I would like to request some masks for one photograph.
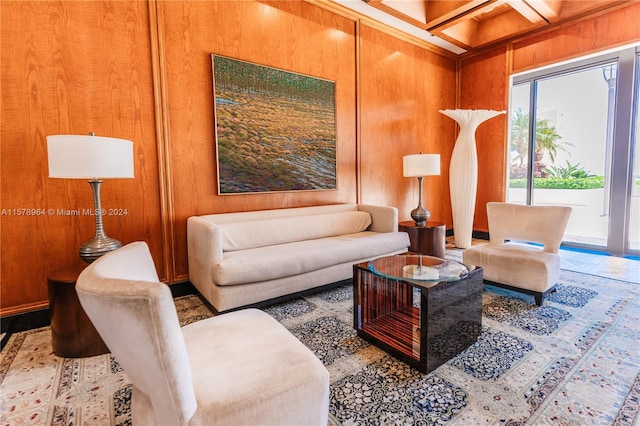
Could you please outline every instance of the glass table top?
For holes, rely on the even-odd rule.
[[[368,269],[375,274],[383,277],[392,279],[412,282],[424,285],[431,283],[458,281],[467,277],[470,271],[468,267],[460,263],[453,261],[425,255],[397,255],[376,259],[368,262]]]

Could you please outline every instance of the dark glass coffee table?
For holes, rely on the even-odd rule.
[[[482,313],[482,293],[483,287],[482,268],[468,267],[460,263],[430,256],[409,254],[386,257],[354,265],[354,325],[359,336],[424,372],[430,372],[461,352],[475,342],[481,333]]]

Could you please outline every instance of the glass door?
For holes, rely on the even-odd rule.
[[[636,90],[635,111],[635,130],[633,150],[634,151],[631,181],[630,207],[628,239],[628,252],[640,253],[640,149],[638,145],[640,138],[640,115],[638,111],[640,103],[640,90]],[[637,73],[636,78],[636,87],[640,87],[640,67],[636,66]],[[636,55],[636,64],[640,64],[640,55]]]
[[[611,179],[612,126],[611,121],[614,115],[617,66],[616,62],[603,64],[595,67],[550,77],[537,81],[536,124],[536,137],[534,151],[534,179],[532,205],[568,205],[572,207],[572,213],[564,235],[564,242],[607,247],[609,220],[609,187]]]
[[[572,207],[572,214],[563,239],[564,244],[623,254],[638,250],[640,220],[638,216],[639,194],[635,182],[640,180],[638,176],[639,161],[630,158],[636,137],[631,135],[631,111],[637,111],[637,96],[633,97],[635,83],[638,78],[635,63],[638,57],[634,49],[630,49],[633,53],[631,62],[629,51],[613,53],[602,57],[514,77],[511,93],[510,118],[510,144],[507,201],[532,205],[567,205]]]

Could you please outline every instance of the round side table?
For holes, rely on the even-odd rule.
[[[425,226],[416,226],[415,221],[404,221],[399,223],[398,230],[401,232],[407,232],[409,236],[411,245],[408,249],[412,252],[419,253],[440,258],[445,258],[445,249],[446,229],[444,223],[428,221]]]
[[[75,288],[77,279],[80,273],[87,265],[81,264],[60,269],[51,273],[47,278],[48,285],[49,307],[51,324],[52,344],[54,354],[61,357],[70,358],[89,357],[108,353],[109,350],[99,335],[80,304]]]

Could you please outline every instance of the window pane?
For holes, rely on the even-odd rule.
[[[637,109],[640,104],[640,45],[586,58],[513,76],[510,104],[510,149],[507,196],[507,202],[538,205],[551,204],[572,206],[572,213],[563,240],[564,244],[604,251],[618,256],[625,253],[640,254],[640,117]]]
[[[638,112],[638,105],[640,105],[640,89],[636,89],[636,94],[637,98],[636,102],[635,119],[636,126],[635,133],[635,154],[632,160],[632,183],[630,205],[629,235],[628,248],[632,250],[640,250],[640,116]],[[637,78],[637,87],[640,87],[640,69],[639,67]],[[640,63],[640,56],[638,56],[637,63]]]
[[[565,233],[564,241],[601,246],[606,246],[607,242],[609,214],[609,197],[607,184],[610,178],[612,139],[612,121],[614,112],[617,64],[612,63],[540,80],[537,85],[536,128],[533,205],[553,204],[568,205],[572,207],[572,214]]]
[[[530,83],[517,85],[512,87],[511,96],[510,125],[510,144],[508,177],[509,187],[507,193],[507,201],[513,203],[526,204],[527,179],[529,142],[529,116],[530,94]]]

